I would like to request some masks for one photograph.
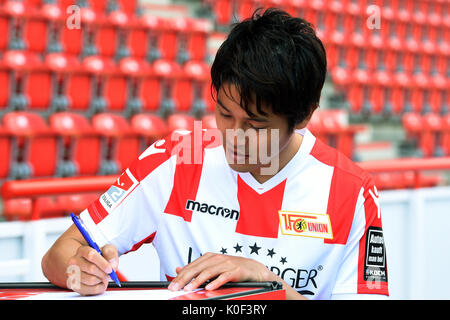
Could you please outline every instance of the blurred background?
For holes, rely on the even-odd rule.
[[[213,113],[215,103],[211,97],[209,69],[218,48],[229,32],[231,24],[246,18],[258,7],[277,7],[311,22],[327,50],[328,73],[319,108],[307,127],[320,139],[340,150],[373,175],[379,192],[386,243],[390,291],[392,299],[449,299],[450,241],[450,0],[114,0],[0,0],[0,281],[46,281],[40,269],[40,259],[52,243],[70,224],[69,212],[79,213],[101,194],[145,147],[177,128],[191,129],[195,120],[201,120],[203,128],[215,128]],[[149,245],[121,257],[120,271],[124,280],[159,280],[159,263],[153,247]]]

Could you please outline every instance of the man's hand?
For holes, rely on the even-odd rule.
[[[208,252],[184,267],[176,267],[177,276],[172,281],[167,289],[176,291],[183,288],[187,291],[193,290],[208,280],[214,279],[204,288],[207,290],[213,290],[228,282],[252,281],[256,282],[277,280],[275,275],[271,272],[261,263],[248,258],[220,254],[210,253]]]
[[[68,279],[67,280],[67,287],[70,289],[83,295],[94,295],[103,293],[107,287],[110,279],[109,275],[112,271],[117,269],[119,261],[117,247],[108,244],[101,249],[102,255],[89,246],[80,246],[75,255],[70,258],[68,262],[69,266],[67,270]]]

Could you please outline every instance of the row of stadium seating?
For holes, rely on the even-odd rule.
[[[84,5],[79,12],[79,22],[73,18],[73,13],[54,3],[49,3],[37,8],[27,7],[25,2],[14,0],[7,0],[0,8],[0,33],[7,36],[0,38],[0,51],[7,50],[27,50],[42,54],[56,52],[63,52],[70,55],[76,55],[82,58],[91,55],[97,55],[119,59],[131,56],[151,62],[158,59],[174,60],[182,64],[191,60],[198,60],[203,61],[208,58],[207,42],[208,36],[212,31],[212,24],[210,20],[206,19],[184,17],[175,19],[146,15],[127,14],[125,11],[115,10],[107,14],[101,14]]]
[[[138,0],[0,0],[0,5],[7,4],[13,2],[19,2],[25,5],[26,10],[30,11],[34,10],[39,9],[48,5],[57,5],[61,9],[65,11],[67,8],[73,5],[76,5],[82,8],[89,8],[99,14],[107,14],[111,12],[120,10],[128,14],[128,15],[132,15],[140,11],[141,7]]]
[[[214,104],[210,96],[210,66],[204,62],[190,61],[183,65],[171,61],[159,59],[150,64],[145,60],[128,57],[116,63],[111,59],[98,56],[85,57],[81,62],[75,56],[58,53],[47,54],[43,60],[37,55],[27,51],[15,51],[6,51],[0,60],[0,85],[5,89],[0,92],[0,110],[22,110],[29,109],[42,111],[81,110],[93,113],[105,111],[125,111],[133,113],[142,110],[157,111],[162,105],[180,111],[190,110],[199,103],[208,110],[212,110]],[[433,112],[443,114],[449,112],[450,100],[450,78],[442,73],[435,73],[431,76],[419,71],[408,73],[402,71],[392,72],[379,68],[373,72],[369,69],[350,69],[336,66],[331,73],[335,87],[345,93],[352,112],[369,115],[382,114],[386,116],[399,115],[408,112],[426,113]],[[100,87],[96,96],[96,86]]]
[[[326,47],[328,67],[333,82],[338,90],[342,92],[348,101],[351,113],[365,116],[380,115],[384,117],[399,116],[408,112],[428,113],[433,112],[444,114],[449,111],[450,103],[448,92],[450,88],[450,28],[449,3],[445,1],[396,1],[346,1],[258,0],[218,0],[220,1],[204,1],[212,7],[217,19],[225,24],[248,17],[259,6],[274,6],[282,8],[294,15],[304,18],[315,26],[318,35]],[[371,4],[379,5],[380,13],[380,25],[372,27],[368,24],[372,11],[368,9]]]
[[[406,20],[393,15],[380,29],[368,29],[360,15],[345,10],[341,11],[317,4],[312,6],[281,0],[278,5],[282,7],[286,4],[305,9],[305,17],[317,25],[317,31],[326,46],[329,69],[334,85],[345,94],[353,113],[366,115],[397,116],[410,111],[422,113],[434,112],[445,114],[449,108],[450,45],[450,27],[445,23],[424,24],[414,19]],[[85,57],[95,54],[119,64],[121,59],[131,56],[151,65],[161,57],[168,61],[183,64],[193,60],[204,61],[208,55],[206,42],[211,35],[211,22],[203,19],[165,19],[147,15],[130,16],[121,11],[116,11],[100,19],[95,19],[95,13],[87,7],[83,12],[85,27],[78,29],[62,28],[63,14],[51,15],[57,5],[44,5],[39,8],[39,14],[26,15],[20,10],[6,10],[8,2],[24,6],[23,2],[8,0],[2,9],[10,15],[3,24],[8,29],[9,23],[15,25],[17,20],[24,19],[17,23],[19,29],[24,28],[31,31],[24,34],[27,39],[22,46],[15,42],[21,37],[10,37],[9,44],[4,43],[5,48],[24,48],[29,51],[45,53],[44,60],[51,51],[64,52],[68,59],[73,60],[77,57],[81,65]],[[60,21],[51,30],[67,34],[61,36],[63,45],[57,41],[58,35],[49,36],[56,41],[48,41],[43,37],[36,37],[34,32],[46,34],[45,27]],[[183,90],[181,94],[173,93],[178,109],[184,111],[193,104],[190,96],[182,101],[188,91]],[[91,101],[88,93],[74,98],[73,110],[86,110]],[[164,98],[156,94],[151,102],[143,94],[144,110],[155,110]],[[123,109],[125,99],[122,90],[112,90],[113,94],[120,92],[119,99],[106,99],[112,101],[111,110]],[[49,98],[39,101],[31,98],[30,108],[47,109]],[[445,10],[438,11],[430,16],[445,16]],[[257,1],[241,1],[253,6],[258,5]],[[203,89],[204,99],[208,100],[208,91]],[[0,107],[6,103],[0,98]],[[348,4],[345,8],[352,8],[353,4]],[[47,90],[47,97],[53,91]]]
[[[231,23],[249,16],[253,13],[254,9],[258,7],[277,7],[285,10],[294,16],[302,16],[307,17],[309,12],[317,12],[326,13],[328,12],[350,14],[356,16],[369,16],[373,11],[367,8],[371,5],[376,5],[380,11],[381,20],[392,20],[412,22],[425,25],[450,25],[449,12],[449,8],[450,4],[444,0],[334,0],[314,0],[310,1],[304,0],[203,0],[204,3],[211,8],[215,15],[218,24],[227,26]],[[314,19],[306,19],[310,22]]]
[[[200,113],[213,110],[214,102],[211,97],[209,65],[202,62],[191,61],[182,66],[174,62],[159,59],[150,65],[146,61],[128,57],[115,64],[111,59],[95,56],[86,57],[80,64],[78,58],[60,53],[47,54],[43,62],[36,54],[25,51],[7,51],[0,61],[0,112],[23,110],[43,111],[49,113],[68,110],[85,112],[89,117],[98,112],[113,111],[123,112],[129,116],[141,111],[161,112],[163,116],[172,111]]]
[[[443,116],[433,113],[422,115],[415,113],[407,113],[403,115],[402,120],[403,127],[405,131],[407,139],[413,142],[418,151],[417,155],[424,157],[435,157],[450,156],[450,112]]]
[[[89,175],[102,175],[117,174],[126,168],[137,156],[141,152],[156,139],[160,138],[177,128],[192,129],[194,118],[188,115],[172,114],[165,122],[159,116],[148,114],[140,114],[135,116],[129,121],[119,114],[107,113],[98,114],[89,119],[85,118],[82,114],[61,112],[52,114],[47,121],[37,113],[23,112],[11,112],[4,115],[0,143],[2,158],[11,160],[2,162],[0,170],[0,178],[19,179],[54,176],[59,177]],[[204,128],[211,127],[211,115],[203,119],[202,124]]]
[[[105,175],[116,174],[124,170],[137,155],[158,138],[165,136],[176,129],[183,129],[194,130],[195,117],[185,114],[172,114],[165,120],[155,114],[143,113],[137,114],[128,120],[119,113],[100,113],[89,119],[85,117],[80,113],[64,112],[54,113],[46,120],[37,113],[25,112],[10,112],[4,115],[0,127],[0,153],[3,159],[10,159],[0,163],[0,179],[9,179],[13,180],[40,177],[59,177],[93,175]],[[349,157],[353,155],[353,139],[355,134],[360,128],[343,124],[336,112],[324,110],[316,111],[314,120],[309,127],[312,132],[329,144],[337,148]],[[216,128],[213,114],[207,114],[201,118],[202,128]]]

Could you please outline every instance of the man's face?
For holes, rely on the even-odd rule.
[[[230,167],[236,171],[254,173],[259,175],[265,173],[273,175],[279,170],[276,161],[279,161],[279,153],[283,151],[292,136],[293,132],[289,132],[287,119],[279,115],[273,114],[270,108],[263,107],[263,110],[268,114],[264,115],[257,113],[256,104],[250,105],[250,111],[254,114],[251,116],[239,105],[240,97],[238,89],[233,84],[224,84],[217,94],[217,102],[215,113],[217,126],[222,136],[222,141]]]

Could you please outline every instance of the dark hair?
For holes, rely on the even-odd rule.
[[[240,105],[250,116],[249,103],[256,103],[258,113],[266,115],[262,108],[263,104],[268,105],[275,114],[281,115],[287,118],[290,130],[307,118],[318,104],[325,79],[327,66],[325,49],[321,41],[316,35],[312,25],[304,19],[293,17],[282,10],[270,8],[260,14],[261,9],[257,9],[250,18],[234,25],[226,40],[221,44],[211,68],[212,85],[211,90],[217,92],[226,82],[235,85],[240,93]]]

